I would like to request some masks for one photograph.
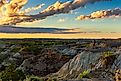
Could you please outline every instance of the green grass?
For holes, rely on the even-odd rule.
[[[79,74],[77,78],[80,79],[81,79],[87,76],[90,72],[87,70],[83,71],[83,72]]]

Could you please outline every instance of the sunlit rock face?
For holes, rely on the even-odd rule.
[[[115,61],[112,66],[112,69],[116,70],[117,69],[121,69],[121,50],[118,50],[117,53],[119,55]]]
[[[73,56],[77,54],[77,50],[75,49],[67,48],[63,50],[60,50],[58,51],[62,53],[62,55],[68,55]]]
[[[108,56],[105,56],[105,54],[101,52],[83,52],[77,55],[63,66],[58,72],[51,75],[49,76],[54,76],[61,77],[65,79],[73,79],[75,78],[76,80],[78,76],[80,73],[84,73],[83,72],[88,70],[89,71],[89,75],[91,78],[90,80],[89,79],[87,80],[83,80],[82,78],[82,81],[93,81],[94,80],[93,78],[97,78],[97,81],[99,80],[100,81],[100,79],[101,78],[102,80],[101,81],[114,81],[112,77],[113,75],[110,74],[110,77],[108,74],[108,72],[113,72],[114,74],[115,72],[114,70],[116,69],[112,69],[111,71],[112,66],[114,68],[116,67],[117,64],[119,70],[117,71],[120,71],[120,67],[121,68],[120,65],[121,63],[120,62],[121,58],[120,53],[121,53],[118,49],[116,52],[111,52],[112,54]],[[114,66],[114,61],[115,63],[116,65],[115,65]],[[105,80],[103,80],[104,79],[105,77]],[[107,72],[105,71],[109,71]],[[72,80],[68,80],[70,81]]]
[[[114,62],[111,69],[112,69],[113,72],[115,72],[115,80],[118,81],[121,79],[121,50],[118,50],[117,53],[119,55],[115,61]]]
[[[58,72],[53,75],[57,76],[56,75],[60,77],[69,78],[76,78],[79,74],[80,73],[84,71],[85,70],[91,69],[91,67],[94,67],[90,65],[92,64],[96,65],[94,64],[98,63],[98,59],[101,57],[101,53],[95,53],[95,54],[91,52],[82,52],[82,53],[77,55],[63,66]]]
[[[108,81],[110,80],[103,78],[98,79],[100,78],[94,78],[90,79],[86,78],[84,78],[80,80],[71,79],[73,80],[66,80],[66,81]],[[64,79],[60,81],[65,81]]]

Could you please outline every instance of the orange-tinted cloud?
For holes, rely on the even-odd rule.
[[[116,8],[112,10],[103,10],[94,12],[89,15],[82,15],[76,18],[79,20],[91,19],[104,18],[114,17],[118,17],[121,16],[121,9],[120,8]]]
[[[0,22],[0,24],[5,25],[16,25],[17,23],[26,22],[31,22],[39,20],[44,19],[49,16],[56,15],[54,14],[68,13],[72,10],[82,7],[83,7],[88,4],[91,3],[93,3],[101,1],[112,1],[110,0],[76,0],[64,2],[62,3],[63,2],[58,2],[58,1],[54,4],[50,6],[46,9],[37,14],[33,15],[19,14],[20,13],[20,9],[29,1],[27,0],[11,0],[10,3],[8,3],[6,7],[8,7],[5,9],[8,9],[4,12],[6,12],[7,17],[5,16]]]

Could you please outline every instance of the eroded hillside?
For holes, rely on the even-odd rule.
[[[0,40],[0,75],[1,81],[11,81],[9,80],[16,81],[20,81],[18,80],[27,81],[64,81],[62,80],[71,81],[120,81],[121,79],[121,40],[119,39],[114,40],[112,39],[81,39],[76,40],[46,39],[19,39],[9,40],[4,39]]]

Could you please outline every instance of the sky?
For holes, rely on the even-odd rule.
[[[51,34],[51,38],[60,38],[120,38],[121,36],[121,0],[75,0],[27,0],[21,0],[15,1],[17,0],[7,0],[7,3],[1,4],[0,5],[0,6],[3,5],[1,8],[0,13],[1,11],[0,20],[0,34],[1,34],[0,38],[18,38],[16,37],[22,38],[20,37],[25,38],[27,37],[32,38],[50,38],[49,34],[50,36]],[[63,29],[67,29],[69,30],[64,30],[64,33],[60,30],[57,31],[62,33],[60,34],[59,32],[58,34],[50,32],[42,33],[41,31],[33,34],[31,32],[29,33],[22,33],[22,28],[20,32],[18,32],[19,30],[17,29],[17,33],[15,33],[16,29],[13,30],[13,27],[20,27],[29,28],[26,30],[27,32],[31,30],[27,30],[29,29],[34,28],[54,28]],[[13,6],[13,8],[10,8],[12,4],[14,4],[16,3],[18,4],[17,6]],[[6,27],[7,24],[6,32],[3,31],[3,27]],[[24,5],[22,5],[18,3],[22,3],[18,1],[24,2],[22,4]],[[11,30],[11,32],[7,32],[7,30]],[[65,34],[65,32],[70,32],[67,34]],[[63,7],[62,4],[66,4],[66,6],[64,5]],[[0,0],[1,3],[2,0]],[[61,8],[62,5],[63,8]],[[10,28],[7,27],[9,26]]]

